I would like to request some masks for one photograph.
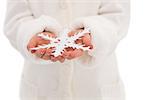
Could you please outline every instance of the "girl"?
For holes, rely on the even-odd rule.
[[[13,46],[15,48],[22,54],[25,60],[20,90],[20,96],[21,100],[124,100],[124,88],[118,72],[116,61],[116,57],[114,52],[117,45],[120,40],[124,37],[127,32],[128,25],[129,21],[129,0],[8,0],[7,10],[7,14],[4,28],[5,34],[8,38]],[[42,40],[35,36],[40,33],[47,34],[52,37],[59,36],[64,27],[68,27],[72,30],[71,34],[77,31],[88,27],[91,29],[91,33],[86,35],[82,38],[82,43],[93,45],[93,49],[89,52],[84,52],[80,50],[68,50],[69,54],[67,57],[63,56],[59,58],[52,58],[47,55],[49,51],[43,50],[31,52],[29,50],[30,48],[35,47],[39,44],[47,43],[47,41]],[[50,63],[49,64],[50,60],[56,62],[54,63]],[[44,61],[48,59],[48,62]],[[65,60],[66,59],[72,59],[70,60]],[[83,38],[85,38],[86,42]]]

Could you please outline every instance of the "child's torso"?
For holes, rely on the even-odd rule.
[[[68,24],[73,20],[79,17],[82,17],[96,15],[98,13],[98,9],[100,5],[100,0],[29,0],[30,7],[35,17],[38,17],[44,14],[44,15],[48,15],[55,18],[62,24],[66,25]]]

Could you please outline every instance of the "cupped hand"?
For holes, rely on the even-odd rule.
[[[31,48],[34,48],[40,46],[38,45],[48,44],[51,42],[49,40],[45,40],[40,37],[36,34],[36,35],[33,36],[30,40],[27,46],[27,48],[30,52],[31,51],[32,54],[36,55],[36,56],[45,60],[50,60],[54,62],[58,61],[63,62],[64,62],[65,58],[64,60],[64,57],[60,56],[59,57],[55,57],[51,55],[52,51],[54,48],[50,48],[46,49],[45,47],[45,49],[31,50]],[[41,32],[45,35],[49,35],[47,36],[54,38],[56,37],[56,34],[48,32]],[[40,34],[42,33],[37,33]]]
[[[72,60],[70,59],[74,59],[83,55],[84,51],[80,49],[74,49],[70,47],[64,49],[64,52],[62,53],[63,54],[57,57],[54,57],[52,54],[52,52],[54,48],[43,49],[33,50],[32,51],[31,48],[35,48],[39,46],[39,45],[48,44],[51,42],[49,40],[45,40],[40,37],[37,34],[33,36],[29,42],[27,46],[27,48],[30,52],[31,51],[31,53],[42,59],[46,60],[50,60],[54,62],[60,61],[62,63],[66,60],[64,59]],[[75,41],[77,44],[81,44],[85,46],[86,47],[90,46],[91,50],[92,48],[91,37],[90,33],[87,33],[79,39]],[[48,35],[49,37],[56,38],[56,34],[48,32],[42,32],[44,35]],[[72,31],[68,33],[68,37],[69,35],[70,37],[74,35],[77,32],[83,31],[81,28],[80,30]],[[42,33],[37,33],[40,34]]]
[[[63,55],[65,58],[70,60],[81,56],[83,55],[84,51],[80,49],[66,48],[64,53],[63,54]],[[88,47],[89,46],[91,50],[93,48],[91,40],[91,36],[90,33],[87,33],[79,39],[75,41],[77,44],[81,44],[85,46],[86,47]],[[75,33],[83,31],[83,29],[79,29],[79,30],[72,31],[68,33],[68,36],[71,36],[69,37],[74,36]]]
[[[91,50],[93,48],[92,43],[92,38],[90,33],[87,33],[79,39],[78,38],[75,42],[78,44],[86,45],[84,46],[87,47],[89,46]],[[79,30],[69,32],[68,35],[68,36],[72,37],[70,36],[74,36],[74,34],[78,32],[82,32],[84,30],[82,29],[77,29]]]

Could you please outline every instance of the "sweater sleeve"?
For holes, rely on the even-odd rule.
[[[30,55],[28,51],[27,50],[27,46],[28,42],[32,37],[34,35],[37,33],[42,32],[45,30],[56,33],[61,30],[61,25],[53,18],[49,16],[43,15],[42,15],[38,18],[36,18],[30,8],[28,0],[8,0],[7,3],[7,9],[5,21],[4,26],[4,32],[6,36],[9,40],[13,47],[17,49],[26,59],[30,58]]]
[[[93,16],[85,17],[76,19],[72,24],[71,27],[74,29],[81,28],[85,28],[87,27],[91,29],[92,43],[94,45],[94,49],[88,54],[92,56],[93,57],[99,57],[97,58],[102,59],[104,58],[113,52],[117,45],[119,41],[120,40],[124,37],[127,32],[128,28],[130,11],[129,0],[101,0],[101,5],[99,6],[99,10],[97,15]]]

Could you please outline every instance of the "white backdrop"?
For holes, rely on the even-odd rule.
[[[131,22],[129,32],[127,36],[119,45],[116,51],[118,56],[118,60],[120,72],[122,78],[125,84],[126,88],[126,94],[127,100],[150,100],[150,10],[150,1],[148,0],[132,0],[131,3]],[[22,68],[23,63],[23,59],[19,53],[11,47],[11,46],[8,41],[3,34],[2,26],[4,21],[6,0],[1,0],[0,3],[0,100],[19,100],[18,93],[19,95],[19,85]]]

